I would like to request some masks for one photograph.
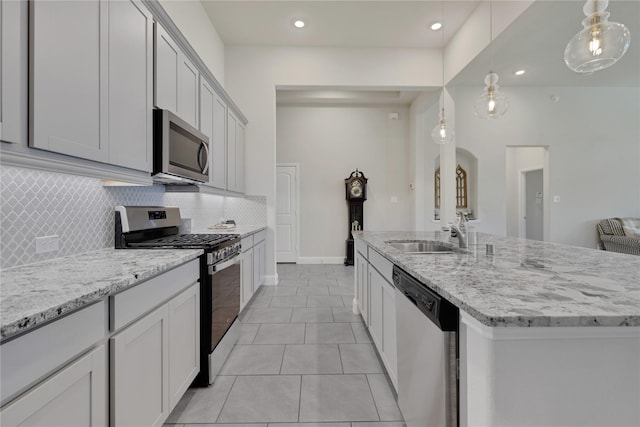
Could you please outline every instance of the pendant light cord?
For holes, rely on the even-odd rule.
[[[493,48],[493,43],[492,45],[493,37],[493,21],[492,4],[492,0],[489,0],[490,8],[490,61],[490,72],[494,72]]]

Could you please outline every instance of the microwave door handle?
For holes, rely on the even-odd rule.
[[[202,146],[204,147],[206,155],[206,162],[205,166],[202,171],[203,174],[207,174],[208,172],[210,159],[209,152],[209,148],[207,143],[203,142],[202,141]]]
[[[197,162],[198,166],[203,174],[206,174],[207,171],[209,166],[209,152],[207,144],[203,141],[200,144],[197,154]],[[200,161],[200,157],[203,147],[205,151],[207,159],[205,166],[203,167]]]

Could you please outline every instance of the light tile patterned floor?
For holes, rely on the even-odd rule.
[[[241,315],[240,338],[212,387],[201,389],[189,389],[167,421],[166,427],[200,427],[225,425],[231,427],[403,427],[402,417],[398,408],[387,376],[360,316],[352,314],[351,303],[353,296],[353,268],[336,265],[303,265],[279,264],[280,286],[263,286]]]

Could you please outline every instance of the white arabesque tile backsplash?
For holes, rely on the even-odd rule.
[[[166,193],[161,185],[142,187],[104,187],[99,179],[28,169],[2,166],[0,172],[0,268],[6,268],[114,246],[114,220],[113,207],[117,205],[133,205],[180,206],[183,218],[191,218],[191,227],[204,227],[217,223],[221,217],[236,219],[238,224],[255,225],[266,224],[266,198],[247,196],[248,200],[196,193]],[[60,246],[58,251],[41,254],[35,254],[35,237],[58,235]]]

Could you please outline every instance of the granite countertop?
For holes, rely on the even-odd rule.
[[[485,325],[492,327],[575,326],[640,326],[640,257],[571,246],[478,233],[477,244],[453,254],[405,254],[387,244],[388,240],[436,240],[454,243],[457,249],[457,239],[450,239],[447,232],[385,232],[363,231],[354,233],[355,237],[363,240],[388,259],[424,283],[433,290]],[[495,244],[495,255],[486,255],[485,243]]]
[[[262,225],[238,225],[234,228],[229,230],[219,229],[212,229],[207,227],[201,228],[193,228],[190,233],[199,234],[239,234],[244,237],[254,234],[267,228],[266,226]]]
[[[197,249],[189,250],[185,249],[173,250],[164,249],[150,250],[127,250],[103,249],[101,250],[0,270],[1,287],[0,300],[0,339],[4,339],[49,321],[97,301],[104,297],[122,290],[200,256],[204,251]]]

